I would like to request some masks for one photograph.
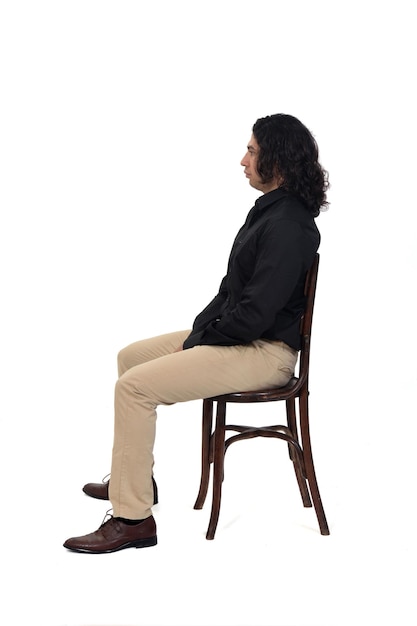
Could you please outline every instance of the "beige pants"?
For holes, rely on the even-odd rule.
[[[110,497],[114,516],[132,519],[142,519],[150,516],[153,502],[152,471],[157,406],[205,398],[235,391],[247,391],[286,384],[293,373],[298,354],[284,343],[259,340],[247,345],[227,346],[199,346],[179,352],[174,352],[183,342],[191,331],[185,330],[133,343],[122,350],[118,356],[119,377],[115,391],[115,425],[110,487]]]

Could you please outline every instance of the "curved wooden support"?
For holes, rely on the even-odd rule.
[[[290,459],[292,460],[296,477],[304,507],[308,508],[312,507],[312,504],[306,480],[307,476],[305,467],[303,451],[297,439],[293,437],[290,429],[284,426],[273,426],[260,428],[250,427],[231,426],[227,425],[224,429],[229,430],[238,430],[240,434],[228,438],[225,442],[225,453],[230,445],[236,441],[258,437],[272,437],[287,441],[290,451]]]
[[[292,436],[284,432],[280,432],[276,430],[272,430],[269,426],[262,428],[248,428],[240,433],[240,434],[229,437],[225,442],[225,453],[230,445],[235,442],[246,439],[249,439],[257,437],[264,437],[277,438],[286,441],[291,447],[296,454],[304,476],[305,474],[305,470],[303,456],[303,452],[298,442],[294,440]]]

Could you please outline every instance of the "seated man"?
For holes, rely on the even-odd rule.
[[[319,163],[317,145],[311,133],[299,120],[290,115],[278,114],[258,119],[253,127],[246,153],[241,162],[250,185],[262,193],[237,234],[230,255],[226,275],[221,282],[218,294],[195,319],[192,330],[183,330],[133,343],[118,354],[119,377],[116,384],[114,439],[110,481],[101,485],[87,484],[83,490],[94,497],[110,498],[114,514],[93,533],[68,539],[63,545],[73,551],[89,553],[107,553],[130,547],[147,547],[157,544],[156,526],[151,508],[157,498],[152,471],[157,407],[239,391],[246,391],[285,385],[293,374],[300,346],[299,325],[304,306],[304,281],[319,246],[320,236],[314,220],[326,205],[327,173]]]

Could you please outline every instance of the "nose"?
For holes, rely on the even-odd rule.
[[[248,165],[248,152],[246,152],[246,153],[242,159],[240,163],[240,165],[246,167],[244,166]]]

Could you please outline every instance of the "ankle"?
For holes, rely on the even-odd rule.
[[[125,524],[130,525],[135,525],[139,524],[145,520],[143,519],[129,519],[121,517],[116,517],[115,519]]]

